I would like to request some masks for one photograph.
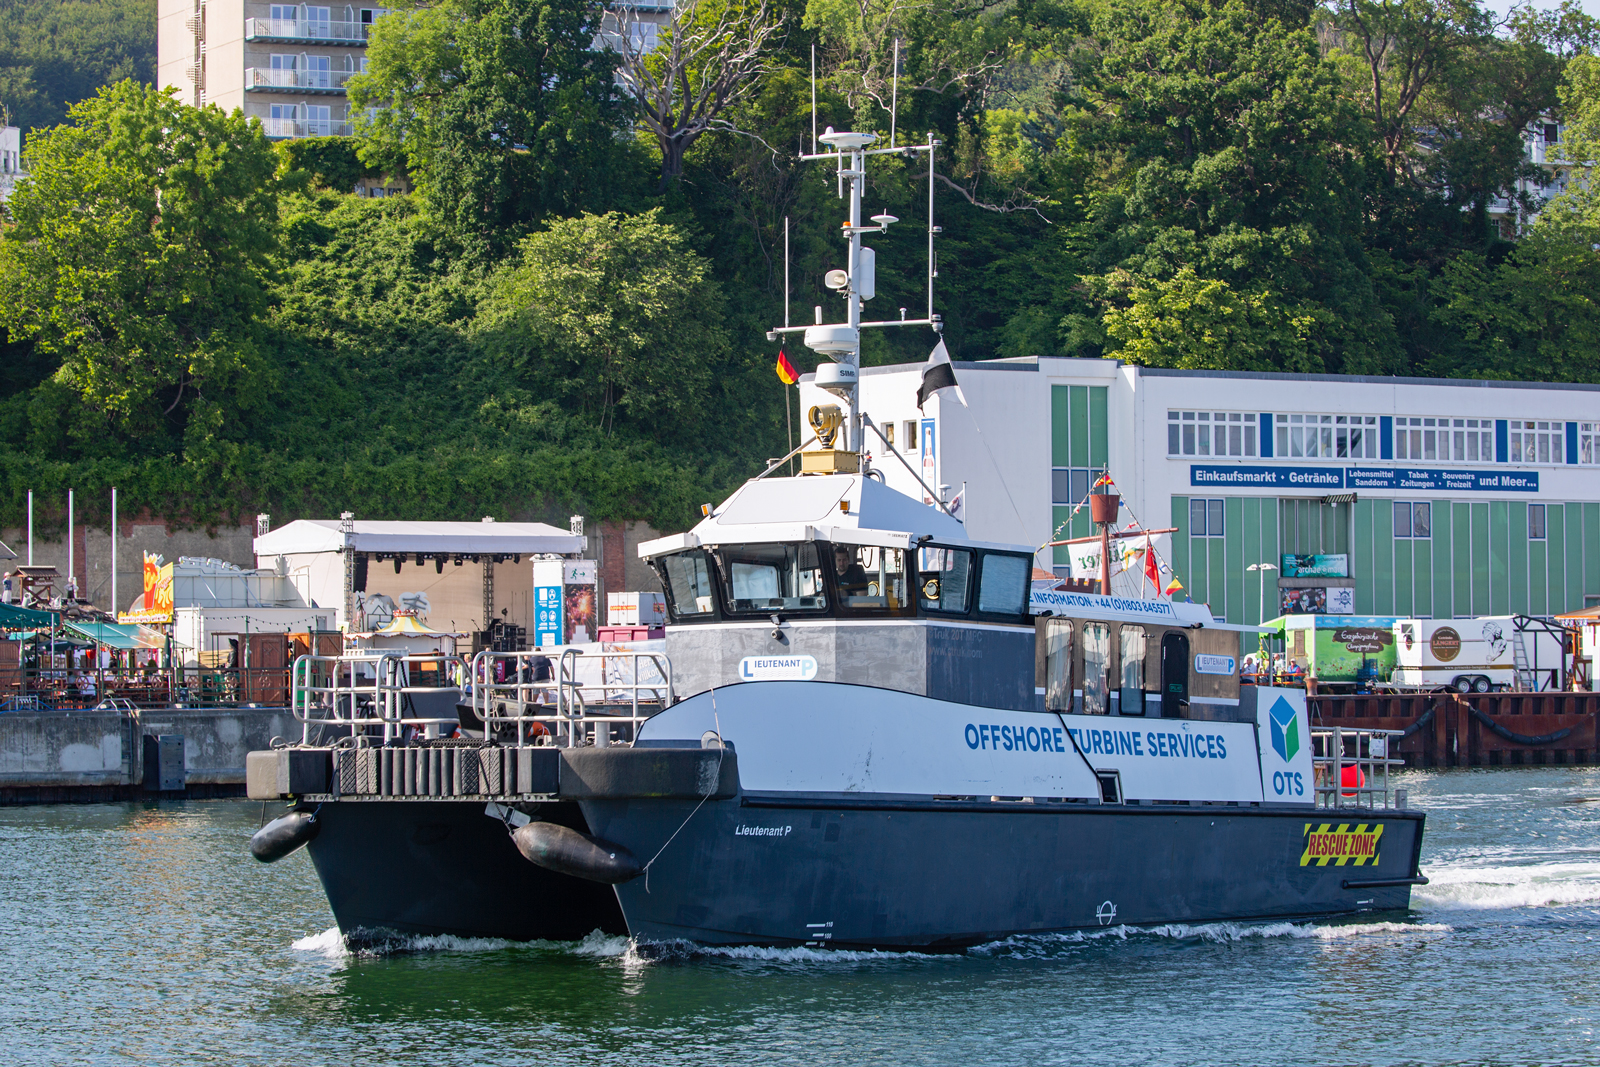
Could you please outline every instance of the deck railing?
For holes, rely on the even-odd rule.
[[[604,746],[615,742],[632,743],[641,723],[673,703],[670,661],[661,652],[587,652],[566,648],[555,663],[542,651],[480,652],[474,657],[468,676],[472,707],[485,737],[520,745],[541,744],[573,747],[584,744]]]
[[[1404,732],[1399,730],[1335,727],[1329,728],[1313,728],[1311,732],[1316,804],[1318,808],[1389,808],[1397,805],[1397,799],[1391,787],[1390,768],[1405,767],[1405,760],[1394,757],[1393,752]]]

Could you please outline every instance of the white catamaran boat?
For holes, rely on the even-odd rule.
[[[828,279],[845,297],[847,321],[790,328],[827,356],[815,379],[841,401],[812,409],[799,477],[776,475],[790,454],[707,513],[693,530],[639,546],[664,586],[670,618],[663,652],[564,653],[547,678],[536,669],[540,653],[481,653],[462,668],[471,690],[412,681],[449,675],[435,657],[382,653],[300,660],[293,681],[300,743],[249,756],[249,795],[290,804],[252,840],[256,857],[270,861],[306,845],[345,935],[432,934],[563,939],[601,929],[646,941],[951,949],[1016,934],[1121,924],[1308,918],[1406,907],[1418,872],[1424,818],[1390,788],[1390,733],[1313,728],[1303,692],[1240,685],[1240,634],[1197,605],[1059,591],[1032,594],[1033,547],[974,541],[947,511],[889,488],[873,472],[856,390],[861,328],[941,325],[931,308],[921,321],[862,322],[874,261],[861,239],[898,221],[884,214],[862,223],[865,166],[875,153],[933,152],[938,143],[872,149],[873,135],[827,132],[816,158],[836,165],[850,204],[849,266]],[[1105,537],[1117,514],[1100,493]]]

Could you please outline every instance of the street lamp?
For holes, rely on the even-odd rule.
[[[1275,564],[1262,562],[1249,565],[1246,572],[1260,572],[1258,602],[1258,624],[1265,621],[1264,608],[1264,589],[1266,576],[1265,572],[1279,570]]]

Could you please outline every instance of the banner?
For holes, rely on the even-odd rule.
[[[1539,473],[1535,471],[1485,471],[1411,468],[1259,466],[1193,464],[1190,469],[1190,486],[1205,488],[1244,488],[1308,490],[1373,490],[1455,492],[1539,492]]]
[[[133,611],[117,613],[118,622],[125,623],[165,624],[173,622],[173,580],[174,564],[169,563],[162,565],[162,555],[145,552],[143,559],[143,598]]]
[[[1348,554],[1328,554],[1300,555],[1284,553],[1281,557],[1281,577],[1287,578],[1306,577],[1349,577]]]

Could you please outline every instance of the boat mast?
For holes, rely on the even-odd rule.
[[[896,326],[929,326],[937,333],[942,331],[942,317],[933,313],[932,282],[935,272],[933,237],[939,230],[933,219],[933,152],[942,143],[930,134],[924,144],[871,149],[879,136],[870,133],[836,132],[831,126],[818,138],[829,150],[801,155],[803,161],[834,161],[840,197],[848,196],[848,216],[840,228],[847,242],[847,267],[827,272],[825,283],[844,297],[846,306],[844,322],[824,323],[822,306],[815,307],[813,325],[785,326],[768,331],[769,341],[788,333],[803,332],[805,345],[834,361],[821,363],[815,373],[814,384],[840,397],[848,407],[846,451],[857,455],[863,470],[867,446],[859,397],[860,337],[863,329]],[[884,212],[862,221],[867,159],[872,156],[897,154],[909,159],[926,152],[930,178],[928,223],[927,317],[909,320],[903,307],[899,319],[862,321],[862,303],[875,297],[876,252],[862,244],[862,236],[884,232],[899,219]]]

